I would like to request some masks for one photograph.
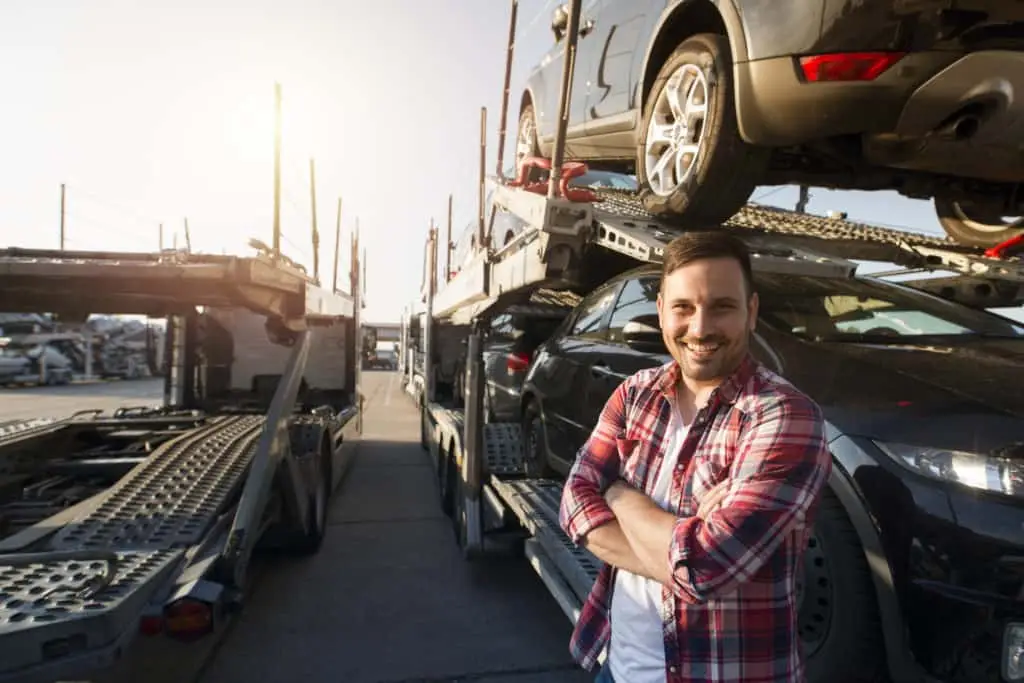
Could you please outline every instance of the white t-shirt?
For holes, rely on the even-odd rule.
[[[655,581],[619,568],[616,573],[610,613],[611,634],[607,662],[614,680],[632,683],[664,683],[666,666],[661,613],[662,584]],[[683,442],[689,430],[678,411],[674,411],[666,436],[665,455],[656,477],[652,499],[661,507],[667,510],[673,471],[676,467]]]

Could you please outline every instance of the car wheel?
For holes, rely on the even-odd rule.
[[[807,664],[807,680],[811,682],[841,680],[853,683],[872,683],[884,679],[885,666],[885,649],[881,634],[881,622],[871,574],[857,534],[838,499],[827,489],[823,496],[812,534],[805,552],[803,574],[798,580],[798,630]]]
[[[526,407],[523,413],[522,426],[522,437],[524,472],[528,478],[541,478],[553,475],[549,465],[545,444],[543,423],[537,403],[532,400]]]
[[[515,151],[515,164],[514,175],[518,176],[519,170],[524,159],[531,157],[540,157],[540,149],[534,108],[532,104],[527,104],[522,109],[519,120]],[[533,168],[526,180],[533,183],[542,179],[543,174],[539,169]]]
[[[996,215],[977,210],[958,202],[936,197],[934,201],[935,210],[939,221],[946,234],[955,241],[964,245],[985,248],[993,247],[1018,235],[1024,233],[1024,217],[1011,217]]]
[[[719,223],[734,215],[745,203],[761,179],[769,157],[769,149],[750,146],[740,138],[735,112],[731,57],[726,37],[700,33],[685,40],[664,63],[646,100],[637,153],[638,178],[645,207],[658,216],[674,215],[689,223]]]

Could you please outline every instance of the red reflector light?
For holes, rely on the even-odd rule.
[[[509,353],[507,359],[507,371],[512,372],[525,371],[528,367],[530,362],[530,358],[528,354],[522,353]]]
[[[164,617],[164,625],[167,634],[176,638],[185,639],[197,638],[207,634],[213,630],[213,613],[210,605],[204,602],[188,599],[183,599],[169,605],[165,610]]]
[[[805,79],[810,82],[831,82],[872,81],[905,56],[904,52],[856,52],[806,56],[799,58],[801,68]]]

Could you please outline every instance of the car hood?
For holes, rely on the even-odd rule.
[[[820,404],[828,419],[843,432],[880,440],[985,453],[1024,441],[1024,339],[963,338],[953,343],[885,343],[811,342],[777,337],[769,343],[772,350],[770,365],[782,365],[777,370]]]

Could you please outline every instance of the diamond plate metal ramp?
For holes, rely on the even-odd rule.
[[[239,484],[251,458],[265,417],[245,415],[223,418],[161,446],[147,459],[101,496],[97,507],[72,521],[55,534],[48,547],[53,550],[97,549],[138,550],[146,549],[157,550],[192,545],[200,540],[230,493]]]
[[[602,563],[590,552],[573,544],[566,534],[562,531],[558,522],[558,511],[563,487],[555,481],[530,479],[506,481],[493,477],[491,483],[504,501],[512,507],[521,522],[541,545],[545,552],[558,567],[570,587],[581,602],[585,600],[596,578]]]
[[[520,474],[523,470],[521,435],[521,426],[516,423],[491,423],[484,426],[485,463],[487,473],[502,475]]]
[[[47,680],[44,669],[29,678],[25,670],[30,667],[56,667],[87,657],[98,657],[104,648],[111,648],[126,634],[136,632],[139,615],[153,591],[174,571],[184,556],[181,550],[118,553],[110,582],[99,581],[110,569],[107,562],[100,560],[71,560],[35,563],[24,566],[0,565],[0,680]]]

